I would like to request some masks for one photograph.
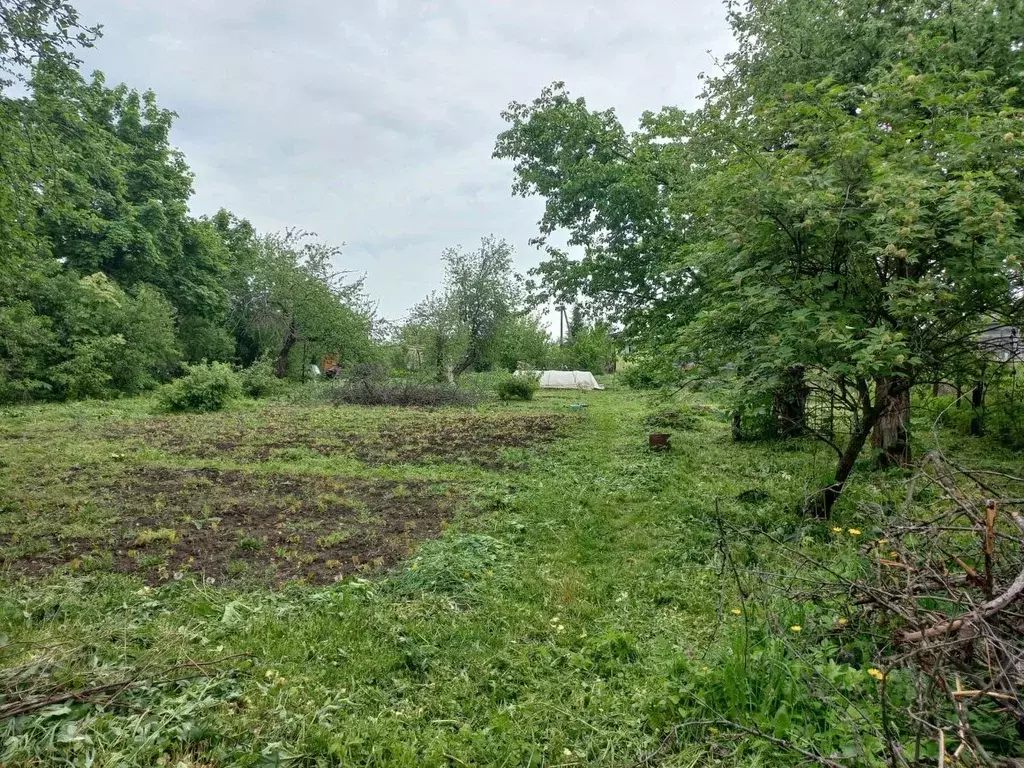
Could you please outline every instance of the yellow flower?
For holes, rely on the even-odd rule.
[[[794,632],[798,632],[802,631],[802,626],[800,625],[791,625],[790,630]]]
[[[837,533],[841,533],[843,529],[840,527],[832,527],[832,532]]]
[[[869,675],[876,679],[880,681],[885,678],[885,674],[877,668],[869,668],[867,671]]]
[[[861,534],[861,530],[854,528],[850,528],[849,530],[848,528],[848,533],[853,536],[857,536]]]
[[[735,608],[730,611],[734,615],[741,615],[742,611],[737,608]]]
[[[836,622],[836,625],[841,627],[847,625],[848,621],[848,619],[844,618],[838,618]]]
[[[879,538],[876,543],[879,545],[883,545],[887,543],[888,543],[888,539],[884,538]]]

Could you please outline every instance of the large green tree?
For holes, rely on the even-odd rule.
[[[442,255],[445,271],[443,290],[431,294],[411,310],[404,336],[425,351],[424,355],[440,381],[452,381],[469,369],[485,370],[491,367],[500,357],[501,332],[513,317],[525,313],[519,282],[513,268],[513,249],[507,242],[493,237],[485,237],[476,251],[466,251],[460,248],[447,248]]]
[[[692,176],[683,173],[682,148],[675,140],[687,134],[688,116],[676,109],[644,114],[636,132],[627,132],[613,110],[592,111],[582,98],[572,98],[563,83],[554,83],[529,104],[513,102],[502,115],[510,126],[498,136],[494,156],[514,161],[514,194],[543,196],[545,207],[534,244],[544,249],[548,258],[533,272],[539,281],[531,286],[536,301],[563,305],[592,300],[630,328],[631,335],[657,345],[679,314],[692,314],[693,274],[679,263],[678,254],[687,237],[686,211],[672,204]],[[550,244],[552,234],[566,232],[569,245],[582,254],[578,258]]]
[[[916,382],[929,381],[979,355],[978,330],[989,321],[1019,324],[1021,317],[1019,76],[1023,13],[1017,0],[966,2],[831,2],[827,0],[755,0],[731,12],[738,45],[718,76],[707,81],[704,107],[689,116],[670,110],[645,117],[640,130],[608,160],[599,142],[578,139],[593,133],[597,119],[556,91],[546,91],[532,107],[512,106],[510,131],[499,138],[498,154],[516,158],[520,188],[546,195],[552,222],[569,227],[602,222],[601,206],[627,210],[618,186],[593,182],[636,166],[640,148],[661,159],[656,183],[640,182],[638,195],[661,194],[663,219],[675,238],[661,256],[627,253],[625,268],[603,254],[572,263],[557,257],[546,265],[548,285],[639,286],[635,269],[649,269],[680,281],[675,285],[653,280],[658,300],[680,302],[673,311],[650,315],[668,326],[669,351],[676,358],[694,359],[716,373],[725,363],[735,367],[746,392],[773,391],[786,384],[798,400],[810,385],[840,397],[851,413],[847,436],[822,434],[839,453],[835,479],[810,506],[828,515],[873,429],[879,427],[876,444],[891,461],[906,459],[907,393]],[[642,131],[657,124],[661,133],[647,139]]]
[[[282,234],[265,235],[255,240],[251,274],[237,299],[239,320],[245,327],[245,334],[257,342],[263,354],[274,359],[277,376],[283,377],[288,373],[292,352],[300,345],[310,360],[331,353],[341,362],[359,361],[369,356],[372,325],[372,312],[365,297],[360,280],[353,281],[334,267],[334,261],[341,251],[337,248],[320,242],[308,233],[293,230]]]

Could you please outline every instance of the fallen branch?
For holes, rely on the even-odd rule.
[[[914,643],[959,631],[963,627],[982,619],[990,617],[1012,603],[1024,593],[1024,570],[1017,577],[1006,592],[959,617],[922,630],[902,633],[899,637],[901,643]]]
[[[249,654],[237,654],[205,662],[190,662],[163,668],[159,674],[163,676],[178,670],[189,668],[198,670],[195,674],[159,679],[136,677],[74,691],[68,691],[20,699],[0,706],[0,720],[24,716],[48,707],[69,702],[84,703],[96,703],[101,706],[130,706],[116,703],[116,699],[128,689],[144,684],[153,686],[176,683],[211,676],[206,668],[237,658],[249,657]],[[99,702],[94,702],[94,698],[107,693],[113,694],[107,699]]]

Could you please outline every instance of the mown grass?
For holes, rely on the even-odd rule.
[[[682,738],[665,747],[684,670],[728,649],[741,619],[732,612],[748,602],[755,622],[756,578],[745,603],[717,560],[723,524],[767,531],[813,553],[839,557],[858,544],[829,534],[829,526],[871,531],[871,521],[858,518],[856,500],[886,500],[899,480],[898,474],[861,473],[833,522],[808,522],[795,512],[799,502],[829,471],[832,457],[813,443],[732,444],[726,416],[709,401],[673,422],[673,451],[657,455],[646,450],[647,417],[670,406],[621,389],[592,393],[540,393],[532,403],[484,404],[471,413],[512,425],[517,416],[566,415],[559,441],[501,449],[508,462],[480,461],[474,449],[411,461],[407,450],[361,457],[354,451],[306,451],[292,445],[262,453],[268,430],[331,443],[335,434],[362,434],[367,442],[403,423],[417,446],[423,425],[467,418],[467,411],[414,412],[350,407],[245,404],[223,414],[174,418],[175,434],[200,447],[233,429],[231,450],[195,451],[150,436],[166,433],[168,417],[153,422],[146,400],[8,410],[0,418],[0,550],[8,562],[0,603],[2,661],[8,690],[46,680],[58,690],[78,689],[131,677],[162,678],[164,668],[230,657],[194,679],[173,684],[133,686],[108,706],[69,701],[1,724],[0,763],[9,766],[61,765],[505,765],[632,765],[653,753],[660,765],[795,763],[793,754]],[[364,483],[413,481],[438,484],[453,500],[454,514],[389,570],[370,563],[325,586],[251,577],[253,557],[240,556],[227,583],[205,584],[200,562],[175,581],[113,572],[101,561],[22,579],[16,562],[33,536],[102,537],[109,528],[132,524],[101,502],[78,502],[115,484],[126,472],[152,467],[357,479]],[[771,553],[740,541],[736,554],[752,569],[770,562]],[[813,606],[800,615],[770,617],[776,623],[802,622],[809,636],[816,631]],[[352,521],[318,528],[316,538],[350,539]],[[168,529],[151,527],[141,536],[156,550],[171,543]]]

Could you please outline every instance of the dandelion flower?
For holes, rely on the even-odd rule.
[[[866,671],[870,676],[880,681],[885,678],[885,674],[877,668],[870,668]]]
[[[847,625],[848,621],[848,619],[844,618],[838,618],[836,622],[837,627],[838,626],[843,626]]]
[[[887,538],[879,538],[876,543],[879,545],[883,545],[889,542]]]
[[[848,533],[853,536],[859,536],[862,532],[858,529],[854,528],[848,528]]]
[[[843,529],[840,527],[832,527],[832,532],[837,533],[841,533]]]
[[[789,629],[793,632],[801,632],[803,628],[802,627],[801,625],[792,625]]]
[[[742,611],[738,608],[735,608],[730,611],[734,615],[741,615]]]

